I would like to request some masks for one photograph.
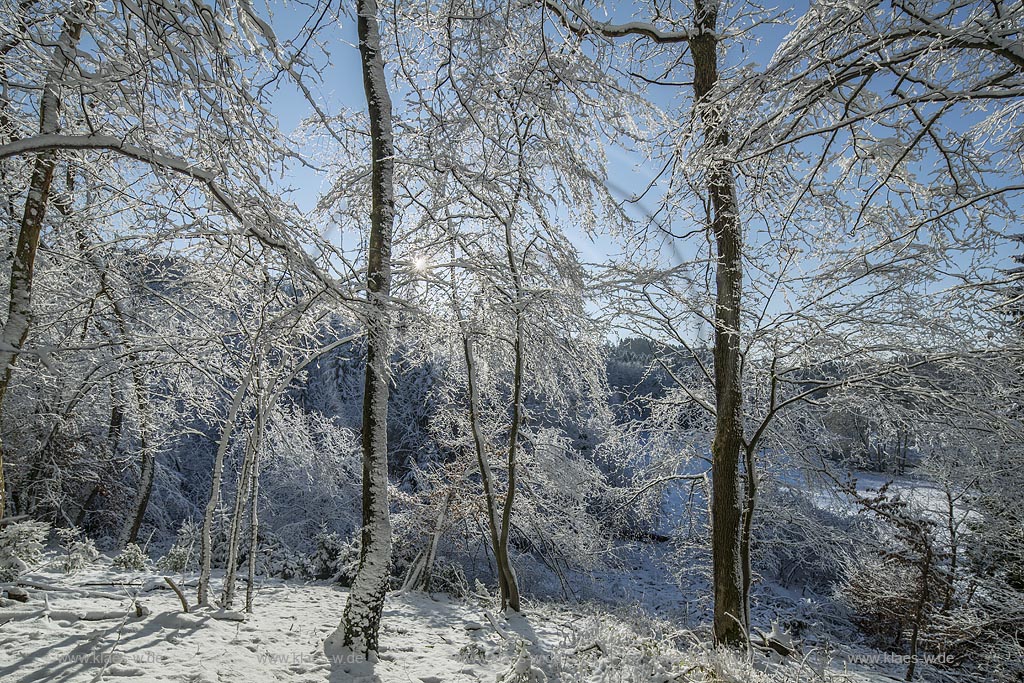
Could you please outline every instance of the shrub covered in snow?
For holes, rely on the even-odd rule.
[[[74,574],[96,561],[100,555],[93,540],[83,534],[81,530],[76,527],[57,529],[58,537],[64,550],[64,557],[62,563],[62,567],[67,574]]]
[[[260,491],[262,514],[261,528],[278,536],[279,541],[308,557],[316,536],[325,531],[335,532],[344,537],[354,533],[361,527],[361,460],[358,433],[339,425],[338,421],[317,413],[305,413],[296,407],[283,405],[273,416],[268,428],[266,443],[266,454]]]
[[[176,541],[164,556],[157,561],[157,566],[161,571],[171,573],[180,573],[196,569],[198,565],[196,546],[200,532],[199,526],[190,520],[182,524],[178,532]]]
[[[0,580],[7,581],[12,581],[27,570],[40,559],[45,541],[49,531],[49,524],[41,521],[24,521],[0,527]]]
[[[547,677],[543,670],[534,666],[532,656],[525,642],[520,639],[517,643],[517,651],[516,656],[508,669],[497,676],[496,683],[546,683]]]
[[[431,576],[431,590],[443,592],[457,598],[467,597],[470,593],[470,586],[464,570],[459,564],[449,562],[435,563]]]
[[[350,586],[355,575],[359,559],[359,546],[358,539],[345,540],[339,534],[325,531],[318,534],[314,540],[316,547],[310,562],[310,572],[313,578],[324,580],[328,579],[339,583],[344,586]]]
[[[111,564],[114,568],[133,571],[144,571],[148,562],[148,558],[140,547],[134,543],[129,543],[119,555],[112,560]]]

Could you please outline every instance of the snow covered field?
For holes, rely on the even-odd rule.
[[[40,571],[20,580],[28,601],[4,599],[0,612],[0,678],[4,683],[117,681],[122,679],[189,683],[352,682],[366,681],[427,683],[483,681],[652,681],[862,681],[891,679],[852,669],[835,652],[823,657],[813,648],[785,661],[755,652],[752,662],[708,650],[691,631],[678,631],[671,622],[653,620],[637,610],[550,603],[530,604],[522,617],[505,618],[494,612],[488,595],[456,600],[442,594],[391,595],[388,600],[382,624],[380,660],[373,665],[349,663],[343,655],[332,663],[323,650],[323,642],[336,626],[348,592],[333,586],[270,581],[258,588],[253,615],[205,611],[183,613],[178,599],[159,576],[93,567],[74,576]],[[194,578],[178,576],[186,595],[192,595]]]

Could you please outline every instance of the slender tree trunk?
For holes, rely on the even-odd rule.
[[[389,580],[392,548],[392,531],[389,513],[387,420],[389,391],[390,310],[388,300],[391,282],[391,245],[395,216],[394,191],[394,144],[392,126],[392,106],[386,80],[376,0],[356,0],[357,25],[364,86],[369,115],[371,144],[371,229],[368,247],[368,272],[367,358],[365,373],[362,434],[363,522],[359,565],[339,627],[342,645],[375,660],[378,644],[380,621]],[[337,631],[326,643],[327,648],[337,647]]]
[[[914,618],[909,644],[909,661],[905,680],[909,681],[913,680],[918,655],[920,630],[923,624],[925,607],[930,596],[930,576],[933,558],[931,544],[926,545],[924,560],[921,566],[921,590],[915,605]]]
[[[265,384],[261,373],[257,380],[257,408],[256,421],[252,432],[247,440],[230,523],[229,544],[223,591],[223,608],[231,609],[234,601],[238,558],[241,537],[242,519],[245,509],[246,500],[250,497],[251,479],[254,474],[255,463],[262,443],[265,425],[267,405],[264,399]]]
[[[502,611],[508,608],[520,612],[520,601],[518,579],[510,560],[509,541],[511,521],[517,484],[517,459],[523,403],[522,390],[525,370],[523,349],[524,335],[523,284],[517,261],[512,234],[513,214],[505,221],[505,238],[506,254],[514,286],[515,299],[514,304],[515,322],[512,411],[507,458],[507,489],[502,512],[499,544],[496,550],[499,567],[506,573],[505,590],[501,596]],[[520,141],[520,161],[523,158],[522,145]]]
[[[718,83],[717,26],[718,0],[697,0],[695,7],[696,34],[689,42],[694,65],[694,101],[702,123],[710,161],[708,172],[708,190],[712,211],[712,228],[717,250],[714,363],[716,387],[716,429],[713,443],[712,542],[714,595],[714,635],[716,642],[729,645],[744,643],[748,629],[743,587],[744,579],[741,521],[742,494],[739,474],[740,454],[743,443],[742,385],[740,349],[742,278],[742,234],[733,168],[727,157],[728,136],[724,127],[722,107],[713,100]]]
[[[402,587],[402,592],[414,591],[418,590],[429,591],[433,565],[435,560],[437,548],[444,531],[446,519],[451,502],[454,497],[455,489],[454,485],[449,488],[439,509],[427,546],[416,558]]]
[[[751,553],[753,521],[757,502],[758,478],[756,467],[756,444],[750,443],[744,450],[744,467],[745,473],[744,500],[741,535],[742,583],[741,602],[744,612],[743,622],[749,632],[750,616],[750,591],[752,580],[752,566]]]
[[[123,549],[127,544],[135,542],[146,512],[155,476],[155,455],[151,438],[150,404],[147,378],[130,332],[129,317],[110,280],[107,263],[93,250],[85,226],[80,226],[76,232],[83,262],[88,263],[95,272],[100,288],[90,307],[91,312],[101,295],[109,301],[116,325],[117,335],[111,333],[98,321],[96,327],[102,330],[110,341],[121,345],[125,350],[138,416],[138,431],[141,456],[138,482],[132,504],[118,538],[118,546]],[[73,168],[69,162],[66,183],[69,197],[67,201],[54,202],[56,207],[66,219],[72,219],[73,209],[70,194],[75,186]],[[124,414],[119,402],[114,408],[117,419],[117,436],[113,439],[112,450],[116,448],[120,435]],[[87,317],[82,334],[82,342],[86,339],[88,323]],[[91,204],[91,197],[87,194],[85,200],[86,205]]]
[[[128,355],[131,366],[131,373],[137,405],[139,424],[139,434],[141,457],[139,479],[130,514],[122,531],[119,544],[122,548],[128,544],[136,542],[138,533],[145,516],[153,486],[156,466],[154,449],[151,437],[151,424],[148,389],[145,376],[139,365],[138,355],[131,350]],[[122,338],[126,344],[130,344],[122,318],[121,325]]]
[[[0,416],[11,378],[14,364],[28,335],[32,311],[31,296],[36,256],[49,198],[57,156],[53,149],[36,154],[20,224],[16,248],[10,274],[8,315],[0,332]],[[71,56],[81,37],[82,23],[75,19],[91,10],[91,3],[86,7],[74,6],[75,18],[66,19],[62,32],[54,49],[51,68],[47,74],[40,99],[39,134],[56,134],[60,130],[61,85],[71,65]],[[2,444],[0,444],[0,517],[5,513],[7,497]]]
[[[260,465],[260,450],[258,449],[255,454],[252,467],[253,469],[251,478],[249,545],[249,550],[245,607],[247,613],[253,613],[254,590],[258,547],[258,533],[259,525],[258,508]]]
[[[484,494],[491,543],[495,556],[496,570],[503,609],[510,591],[508,585],[510,578],[504,556],[501,552],[500,534],[501,522],[498,510],[496,485],[486,451],[486,442],[480,423],[480,407],[475,358],[470,334],[463,324],[462,332],[464,356],[467,367],[467,377],[469,396],[469,413],[473,438]]]
[[[224,460],[244,398],[252,379],[252,370],[251,366],[237,388],[224,423],[213,466],[210,495],[205,509],[201,535],[200,575],[198,586],[198,605],[205,606],[209,604],[209,586],[212,569],[212,537],[214,518],[219,502]]]
[[[955,515],[955,499],[950,483],[945,485],[945,493],[947,504],[946,514],[947,518],[947,528],[949,548],[949,563],[948,578],[945,585],[942,612],[946,613],[951,609],[955,592],[958,567],[958,551],[959,539],[958,526]]]
[[[524,367],[522,345],[522,312],[517,310],[516,334],[514,346],[513,402],[507,462],[507,490],[502,511],[500,536],[497,550],[499,554],[498,561],[506,575],[505,590],[501,597],[502,610],[508,608],[520,612],[520,601],[518,579],[511,561],[509,550],[509,541],[511,520],[517,483],[517,455],[522,409],[522,388]]]
[[[247,443],[246,450],[238,480],[230,524],[227,556],[222,597],[222,605],[224,609],[232,609],[234,600],[239,548],[241,540],[241,524],[245,504],[251,494],[251,468],[255,454],[251,444],[252,436]]]
[[[512,394],[512,423],[509,428],[508,477],[508,489],[505,495],[505,504],[502,510],[502,531],[498,546],[495,550],[499,565],[505,573],[505,590],[502,594],[502,609],[509,608],[519,612],[519,582],[509,554],[509,534],[512,524],[512,512],[515,501],[515,490],[518,483],[516,458],[519,450],[519,428],[522,421],[522,389],[524,368],[522,347],[523,337],[522,279],[516,259],[512,241],[512,216],[505,223],[505,248],[513,283],[515,287],[515,337],[513,341]]]

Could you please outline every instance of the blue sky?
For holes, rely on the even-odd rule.
[[[321,33],[329,40],[331,63],[316,91],[328,111],[337,112],[343,107],[360,112],[365,110],[354,17],[344,15],[339,25]],[[634,151],[610,145],[607,150],[609,161],[609,188],[622,199],[642,191],[651,181],[656,170],[650,162]],[[283,184],[295,188],[291,196],[303,209],[311,209],[325,187],[326,178],[310,169],[294,168]],[[285,131],[291,131],[310,111],[301,95],[291,85],[285,85],[274,98],[273,109],[278,116]],[[285,6],[274,6],[272,22],[282,41],[298,35],[312,9],[303,5],[292,3]],[[770,26],[758,30],[767,38],[759,44],[747,47],[744,52],[729,53],[745,63],[767,63],[778,38],[785,33],[786,27]],[[608,240],[599,240],[597,244],[578,234],[575,241],[585,261],[603,261],[614,247]],[[670,87],[651,85],[647,91],[654,103],[667,107],[684,91],[689,92],[688,86]],[[630,205],[629,212],[640,220],[656,209],[661,191],[656,188],[641,201]],[[633,3],[611,3],[611,19],[620,21],[633,18]],[[666,257],[672,259],[671,253],[681,246],[668,239]]]

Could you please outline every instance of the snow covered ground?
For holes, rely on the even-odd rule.
[[[337,625],[347,593],[329,586],[276,583],[262,587],[257,594],[254,613],[240,622],[212,612],[183,613],[177,597],[169,588],[140,592],[140,586],[117,587],[89,585],[140,578],[92,570],[73,578],[80,591],[27,590],[30,597],[27,603],[7,603],[0,612],[0,680],[22,682],[116,680],[120,678],[198,683],[359,680],[332,666],[323,652],[323,641]],[[375,668],[380,680],[411,681],[462,681],[493,680],[496,674],[491,665],[460,662],[459,649],[479,640],[483,627],[467,605],[419,594],[389,601],[382,631],[382,658]],[[148,613],[139,618],[132,604],[135,597]]]
[[[343,657],[333,662],[323,652],[323,642],[336,626],[348,592],[333,586],[272,581],[258,587],[253,615],[202,611],[184,614],[178,599],[158,575],[117,571],[98,564],[73,576],[41,571],[20,580],[28,601],[4,600],[0,610],[0,680],[5,683],[80,682],[129,680],[191,683],[378,682],[440,683],[444,682],[625,681],[861,681],[889,679],[851,671],[842,659],[810,652],[778,662],[757,653],[752,660],[713,652],[691,631],[680,630],[677,622],[650,617],[637,607],[619,609],[591,604],[534,603],[526,608],[525,617],[496,615],[487,595],[458,600],[439,594],[390,595],[382,625],[380,660],[374,666],[349,664]],[[193,596],[190,577],[178,577],[188,596]]]

